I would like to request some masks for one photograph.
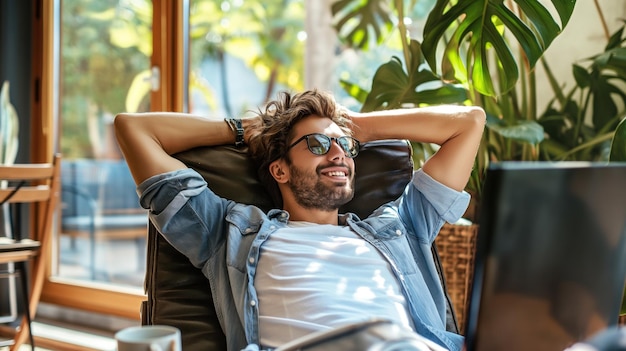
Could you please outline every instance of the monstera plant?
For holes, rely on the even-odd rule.
[[[564,83],[557,82],[543,54],[568,24],[576,4],[575,0],[538,1],[534,0],[436,0],[428,15],[421,42],[410,38],[404,20],[421,1],[383,0],[340,0],[333,3],[332,10],[338,35],[344,44],[363,50],[371,50],[395,33],[401,37],[402,57],[395,57],[378,68],[369,87],[362,87],[348,81],[340,81],[345,90],[362,103],[362,111],[397,108],[410,104],[470,103],[482,106],[488,114],[487,126],[468,189],[479,198],[485,170],[489,162],[507,160],[570,160],[607,161],[626,162],[626,120],[623,108],[626,104],[626,49],[623,27],[608,38],[604,51],[571,65],[575,86],[566,90]],[[539,62],[555,95],[541,112],[537,104],[537,84],[535,67]],[[621,313],[626,315],[626,298]],[[600,12],[598,18],[606,17]]]
[[[575,0],[552,0],[553,7],[559,15],[560,25],[553,17],[547,8],[535,0],[498,1],[484,0],[462,1],[438,0],[430,12],[423,30],[424,36],[421,51],[433,72],[438,68],[438,76],[442,79],[462,83],[469,91],[495,97],[513,89],[519,78],[520,65],[528,65],[531,69],[568,22],[574,9]],[[337,31],[345,43],[358,48],[367,49],[374,43],[381,43],[397,25],[404,45],[403,51],[406,67],[397,67],[404,72],[396,72],[406,78],[422,59],[422,55],[414,56],[409,43],[410,39],[405,37],[406,29],[403,19],[407,10],[416,5],[416,1],[395,0],[391,4],[384,0],[341,0],[332,4],[332,12],[335,17]],[[380,107],[393,107],[403,102],[426,103],[431,101],[415,101],[411,93],[418,91],[420,81],[404,79],[396,83],[405,83],[402,90],[396,89],[396,94],[379,97]],[[513,53],[520,47],[524,55],[516,59]],[[436,61],[440,48],[444,51],[441,60]],[[511,37],[515,39],[515,44],[511,44]],[[372,86],[377,86],[375,79]],[[371,32],[376,38],[370,37]]]
[[[403,58],[394,57],[377,69],[369,90],[346,81],[340,82],[348,93],[362,102],[362,111],[396,108],[410,104],[470,103],[483,106],[488,114],[487,129],[468,188],[478,199],[485,170],[489,161],[509,159],[537,159],[536,147],[544,138],[544,128],[537,122],[533,92],[520,92],[528,97],[521,104],[517,94],[532,77],[534,66],[569,21],[575,5],[575,0],[551,0],[552,12],[558,14],[558,22],[545,6],[534,0],[499,1],[481,0],[465,1],[437,0],[429,13],[423,32],[423,43],[408,37],[404,19],[419,2],[396,0],[391,3],[384,0],[339,0],[331,6],[338,34],[344,43],[363,50],[373,48],[394,33],[401,37]],[[431,153],[427,145],[419,145],[417,155]]]

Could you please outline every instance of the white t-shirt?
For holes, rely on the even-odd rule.
[[[331,225],[321,225],[304,222],[290,222],[290,227],[278,230],[263,244],[254,282],[259,302],[259,328],[261,346],[276,347],[297,338],[317,331],[331,329],[342,325],[366,320],[375,317],[386,318],[412,329],[412,325],[401,289],[388,263],[376,249],[348,228]]]

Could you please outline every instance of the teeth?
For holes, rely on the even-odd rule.
[[[331,176],[345,176],[345,172],[335,171],[331,172],[328,172],[328,175]]]

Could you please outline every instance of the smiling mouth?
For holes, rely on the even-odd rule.
[[[330,181],[336,184],[341,184],[343,187],[343,184],[347,184],[349,180],[348,173],[344,171],[332,171],[328,172],[323,172],[320,174]]]
[[[345,177],[347,176],[346,172],[340,171],[333,171],[329,172],[323,173],[324,174],[331,177]]]
[[[329,164],[325,165],[319,165],[317,171],[319,175],[331,180],[332,181],[339,182],[343,183],[350,180],[352,176],[352,172],[348,165],[342,164]]]

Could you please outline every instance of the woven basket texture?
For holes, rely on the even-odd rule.
[[[464,334],[465,330],[466,314],[474,268],[474,261],[478,228],[477,224],[467,225],[458,225],[446,223],[441,229],[435,241],[435,244],[439,253],[446,283],[447,290],[453,305],[459,325],[460,332]]]

